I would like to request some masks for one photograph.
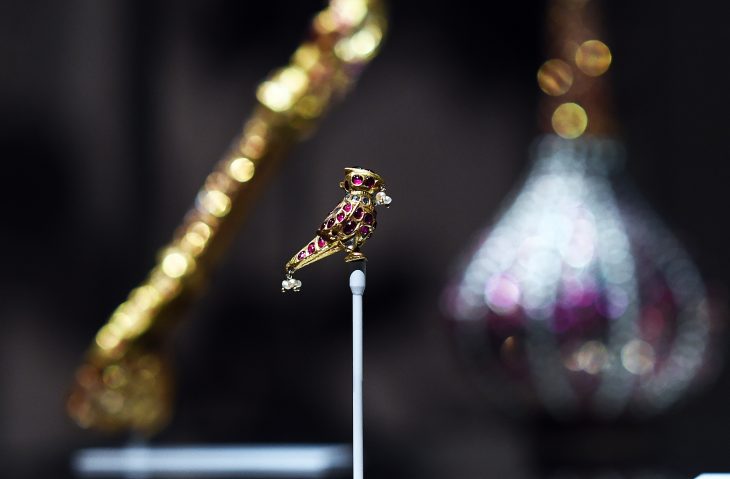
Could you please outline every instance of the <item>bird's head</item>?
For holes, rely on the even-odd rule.
[[[349,193],[358,192],[363,194],[367,194],[372,197],[375,205],[380,205],[389,206],[392,200],[386,193],[386,187],[382,177],[374,172],[365,168],[355,167],[345,168],[345,179],[340,183],[340,187]]]

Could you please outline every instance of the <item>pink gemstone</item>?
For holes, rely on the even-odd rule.
[[[373,186],[375,182],[374,178],[370,177],[367,177],[364,182],[364,185],[369,188]]]
[[[350,203],[345,203],[343,207],[343,210],[346,212],[350,212],[352,207]]]
[[[326,242],[323,238],[319,238],[317,241],[318,246],[319,248],[323,248],[326,246]]]
[[[345,214],[341,212],[337,214],[337,220],[338,222],[342,222],[344,220],[345,216]]]
[[[326,228],[330,228],[334,225],[335,221],[334,218],[332,218],[328,220],[326,224]]]
[[[297,256],[297,257],[299,260],[303,260],[307,255],[305,251],[301,251]]]
[[[362,218],[363,214],[363,209],[358,207],[355,211],[353,215],[356,219],[358,219]]]
[[[370,227],[368,226],[362,226],[360,229],[360,231],[361,235],[365,236],[369,234],[370,232]]]
[[[315,251],[315,246],[314,242],[313,242],[308,245],[307,249],[309,253],[309,254],[313,254]]]
[[[358,175],[354,175],[352,178],[352,184],[356,186],[358,186],[362,184],[363,183],[363,179],[362,177]]]

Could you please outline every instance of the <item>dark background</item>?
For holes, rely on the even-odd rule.
[[[160,443],[244,442],[348,442],[350,433],[350,329],[345,265],[333,259],[303,271],[304,293],[283,297],[278,290],[282,265],[311,235],[311,231],[341,197],[336,185],[346,165],[368,166],[385,176],[395,205],[380,215],[380,229],[365,251],[370,255],[366,335],[366,448],[373,477],[527,478],[590,470],[653,471],[684,477],[706,470],[730,470],[730,373],[670,413],[647,422],[602,426],[507,418],[486,403],[455,359],[436,302],[457,257],[488,222],[527,168],[539,92],[534,81],[542,56],[544,2],[429,2],[400,0],[391,5],[391,31],[382,52],[350,96],[323,121],[316,135],[289,157],[246,224],[204,298],[175,333],[179,390],[175,421],[154,440]],[[0,238],[0,445],[2,477],[67,477],[69,452],[83,446],[122,444],[124,440],[79,430],[63,413],[64,397],[83,352],[100,325],[153,264],[156,250],[168,240],[207,174],[254,105],[254,87],[272,68],[285,64],[321,1],[66,1],[31,0],[0,5],[0,138],[3,217]],[[647,199],[684,242],[713,289],[723,295],[729,268],[727,212],[730,115],[727,9],[721,2],[606,2],[606,39],[615,54],[611,72],[629,158],[628,171]]]

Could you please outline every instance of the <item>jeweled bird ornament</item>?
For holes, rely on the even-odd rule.
[[[357,167],[345,168],[345,177],[339,186],[346,191],[345,197],[329,214],[316,232],[316,236],[287,262],[285,269],[286,278],[282,282],[282,293],[289,290],[300,291],[301,281],[293,278],[294,272],[308,265],[333,254],[342,251],[347,253],[345,257],[346,262],[365,260],[365,256],[360,250],[369,237],[370,238],[377,226],[377,215],[376,206],[389,206],[392,200],[386,193],[386,187],[382,177],[372,171]]]

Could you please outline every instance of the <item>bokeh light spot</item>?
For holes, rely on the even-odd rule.
[[[168,276],[172,278],[179,278],[186,274],[188,271],[192,269],[192,263],[181,251],[171,251],[165,255],[162,261],[162,271]]]
[[[518,286],[513,280],[506,276],[502,275],[498,275],[490,279],[487,284],[485,292],[485,298],[488,305],[492,310],[501,313],[509,313],[514,311],[518,308],[520,299],[520,291]]]
[[[648,343],[639,339],[633,339],[624,346],[621,351],[621,360],[625,369],[631,373],[637,375],[645,374],[651,372],[654,368],[656,358],[654,348]]]
[[[608,352],[604,344],[599,341],[592,340],[584,343],[575,353],[575,362],[578,369],[592,375],[595,375],[602,371],[604,367],[606,367],[608,360]]]
[[[253,178],[255,171],[255,165],[249,158],[241,157],[233,160],[230,164],[228,170],[231,176],[238,182],[247,182]]]
[[[267,81],[261,85],[257,92],[257,97],[260,102],[274,112],[281,112],[289,109],[292,105],[294,100],[293,96],[293,92],[280,82],[272,81]]]
[[[580,70],[587,75],[592,76],[600,76],[608,70],[612,60],[612,55],[607,45],[598,40],[588,40],[580,45],[576,51],[575,56],[575,63]]]
[[[220,191],[214,190],[202,192],[199,198],[199,203],[205,211],[218,218],[225,216],[230,211],[231,203],[230,199],[227,195]]]
[[[580,137],[585,131],[588,125],[588,118],[584,109],[579,105],[575,103],[563,103],[557,107],[553,113],[551,122],[554,130],[559,136],[568,139],[574,139]]]
[[[558,59],[552,59],[545,62],[539,69],[537,75],[538,84],[541,90],[547,94],[553,96],[563,95],[569,90],[573,83],[574,78],[572,69],[566,62]]]

